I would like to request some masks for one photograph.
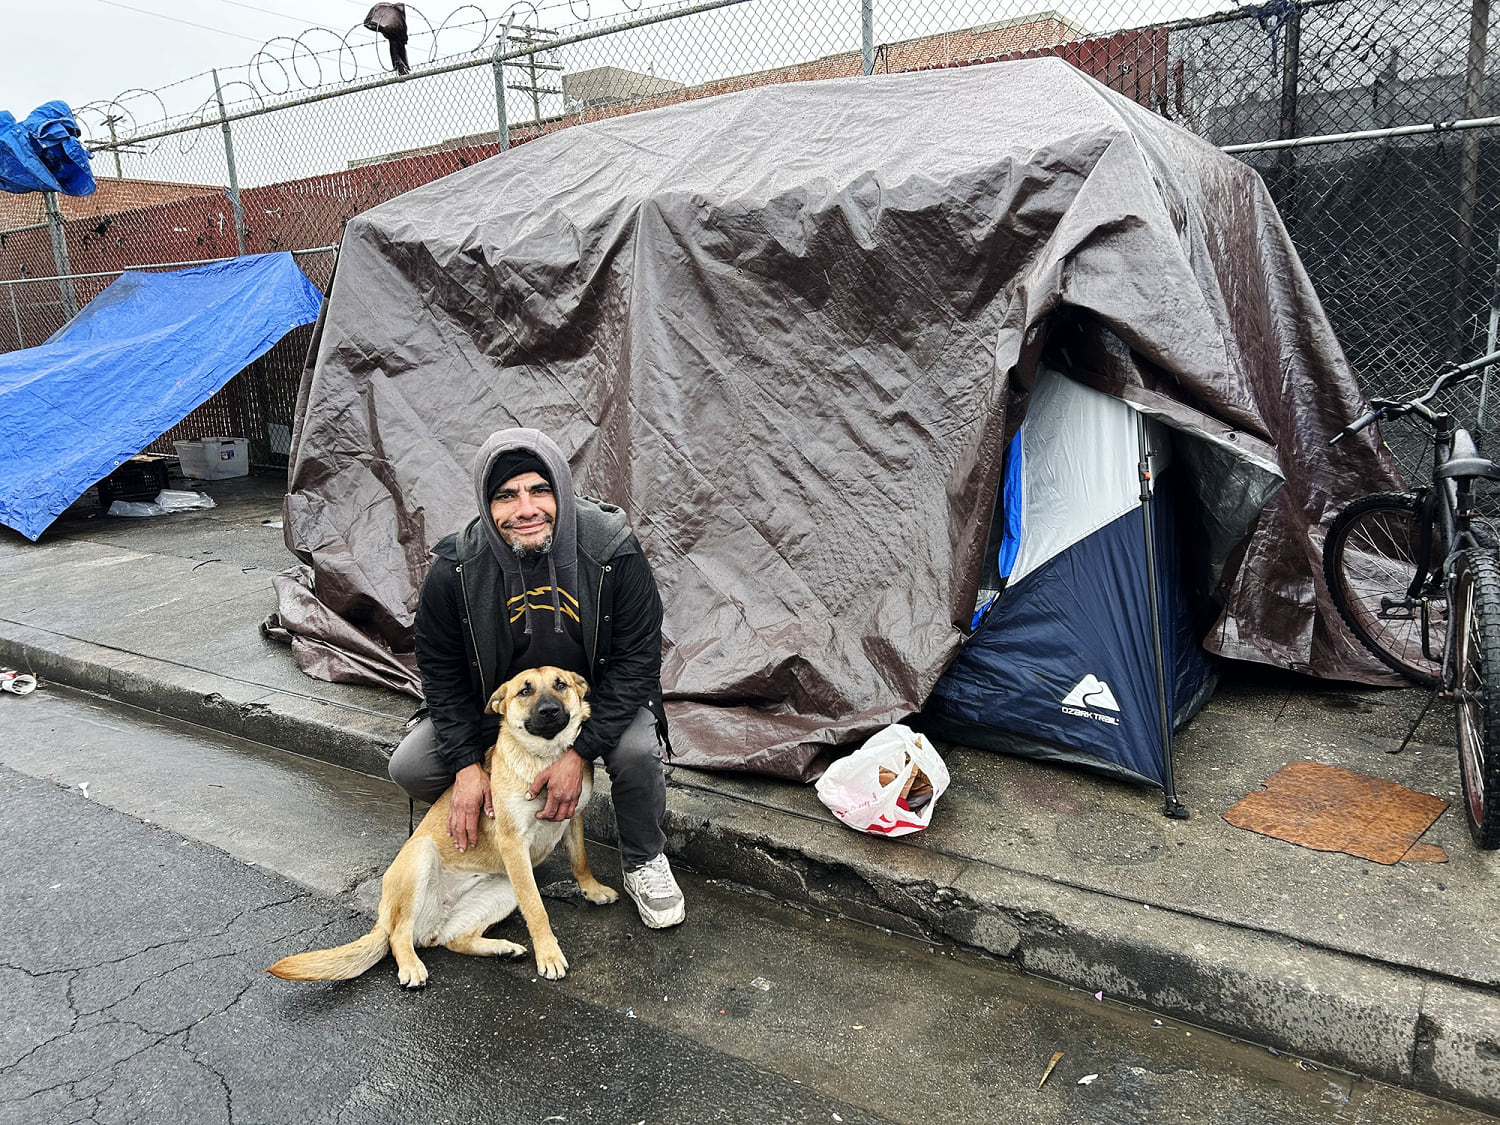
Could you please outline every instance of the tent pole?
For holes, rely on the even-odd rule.
[[[1147,424],[1144,414],[1137,412],[1139,461],[1138,465],[1144,530],[1152,642],[1156,675],[1158,712],[1161,734],[1161,747],[1164,772],[1164,815],[1174,819],[1188,819],[1188,810],[1179,802],[1175,787],[1172,758],[1172,730],[1170,710],[1168,706],[1166,672],[1158,590],[1154,529],[1152,472],[1149,455]]]

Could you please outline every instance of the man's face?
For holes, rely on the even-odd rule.
[[[556,499],[552,487],[540,473],[529,471],[506,480],[490,501],[491,516],[503,541],[514,550],[523,555],[542,553],[550,549],[557,509]]]

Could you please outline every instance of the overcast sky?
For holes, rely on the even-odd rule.
[[[244,66],[267,39],[297,35],[316,25],[343,33],[360,25],[372,0],[45,0],[2,0],[7,51],[0,72],[0,107],[22,118],[43,101],[61,99],[74,106],[112,98],[130,87],[162,88],[217,67],[226,70]],[[1201,11],[1233,7],[1238,0],[1037,0],[1033,5],[1007,0],[981,5],[969,1],[950,5],[968,17],[988,7],[995,16],[1055,8],[1096,21],[1125,18],[1124,26],[1184,10]],[[625,0],[536,0],[547,9],[550,26],[574,22],[587,13],[595,15],[619,13]],[[417,7],[436,24],[461,5],[456,0],[431,0]],[[948,6],[940,0],[876,0],[877,24],[881,6],[935,10]],[[847,8],[857,23],[859,0],[806,0],[809,6]],[[503,2],[483,0],[476,6],[493,20],[506,10]],[[375,34],[359,28],[354,40],[369,43]],[[326,49],[332,39],[308,39]],[[458,18],[477,19],[472,9]]]
[[[226,72],[244,67],[267,41],[278,36],[295,37],[316,26],[343,34],[355,28],[351,42],[371,44],[378,36],[360,27],[374,0],[45,0],[0,0],[5,30],[5,59],[0,68],[0,107],[21,118],[43,102],[59,98],[74,107],[111,98],[132,87],[160,89],[216,67]],[[624,0],[535,0],[553,26],[621,10]],[[432,0],[417,7],[436,25],[453,13],[457,20],[477,22],[482,14],[495,21],[506,11],[507,3],[485,0],[462,11],[458,0]],[[445,54],[468,47],[460,31],[444,36]],[[335,45],[333,38],[313,35],[304,40],[322,51]],[[414,38],[411,62],[418,63],[420,50]],[[415,16],[408,19],[414,33],[421,29]]]

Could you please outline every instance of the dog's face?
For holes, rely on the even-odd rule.
[[[527,746],[538,752],[542,751],[541,743],[553,743],[557,755],[571,746],[583,722],[590,714],[589,704],[584,700],[589,686],[580,675],[568,670],[547,666],[525,671],[500,686],[490,698],[485,710],[501,715],[502,725],[510,730]]]

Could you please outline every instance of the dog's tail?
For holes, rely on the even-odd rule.
[[[318,980],[346,980],[359,976],[383,959],[389,950],[389,934],[382,926],[378,925],[366,935],[354,941],[338,947],[304,953],[283,958],[269,968],[268,972],[282,979],[307,981]]]

